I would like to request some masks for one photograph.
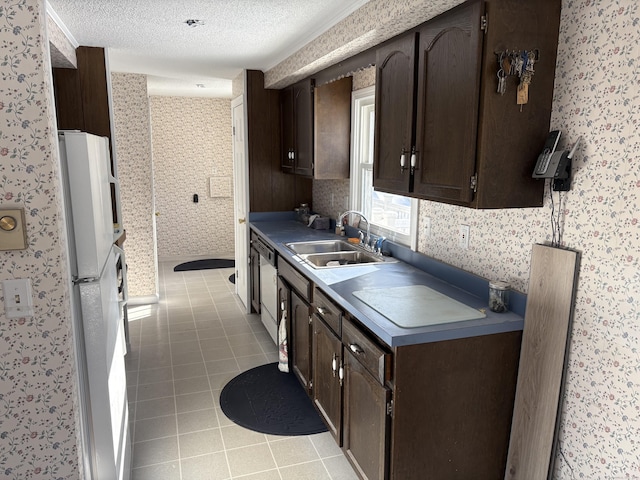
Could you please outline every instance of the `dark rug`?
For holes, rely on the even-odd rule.
[[[182,271],[201,270],[206,269],[229,268],[233,268],[235,265],[235,261],[226,259],[206,259],[202,260],[199,260],[187,262],[178,265],[174,267],[174,271]]]
[[[311,400],[293,373],[280,373],[277,362],[256,367],[233,378],[223,389],[220,395],[221,408],[227,417],[235,423],[251,430],[267,434],[292,436],[313,434],[327,431],[326,426],[314,408]]]
[[[229,279],[229,281],[233,284],[235,284],[235,274],[231,274],[228,279]]]

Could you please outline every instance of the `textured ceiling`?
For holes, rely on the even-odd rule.
[[[134,0],[47,0],[50,6],[78,45],[108,47],[111,71],[145,74],[149,76],[149,94],[176,95],[231,96],[231,81],[244,69],[268,70],[367,2],[366,0]],[[202,20],[204,25],[193,28],[184,23],[190,19]]]

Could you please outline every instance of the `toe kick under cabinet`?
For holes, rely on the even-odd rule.
[[[520,349],[521,331],[390,348],[349,315],[320,289],[314,286],[312,309],[313,332],[311,354],[312,400],[360,478],[371,480],[393,479],[398,480],[493,480],[503,477],[506,463]]]

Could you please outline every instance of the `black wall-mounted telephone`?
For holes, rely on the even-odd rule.
[[[556,152],[556,150],[561,133],[558,129],[550,132],[544,145],[543,150],[539,156],[532,175],[533,178],[557,178],[557,174],[562,170],[560,165],[563,151]]]
[[[566,191],[570,190],[571,182],[571,160],[582,138],[578,138],[570,152],[566,150],[556,151],[561,131],[555,130],[550,132],[541,154],[540,154],[532,175],[533,178],[549,178],[553,179],[553,191]]]

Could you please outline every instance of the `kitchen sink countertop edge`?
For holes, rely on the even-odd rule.
[[[292,242],[326,240],[340,238],[329,230],[314,230],[295,220],[278,219],[271,221],[250,221],[250,227],[263,237],[277,252],[283,258],[319,287],[339,305],[390,347],[394,347],[522,330],[524,321],[522,317],[510,311],[503,313],[493,313],[487,307],[487,299],[476,296],[402,261],[392,263],[353,265],[345,267],[318,270],[310,266],[283,244]],[[409,285],[424,285],[475,309],[482,309],[487,314],[485,318],[409,328],[400,327],[354,296],[353,292],[369,288],[389,288]]]

